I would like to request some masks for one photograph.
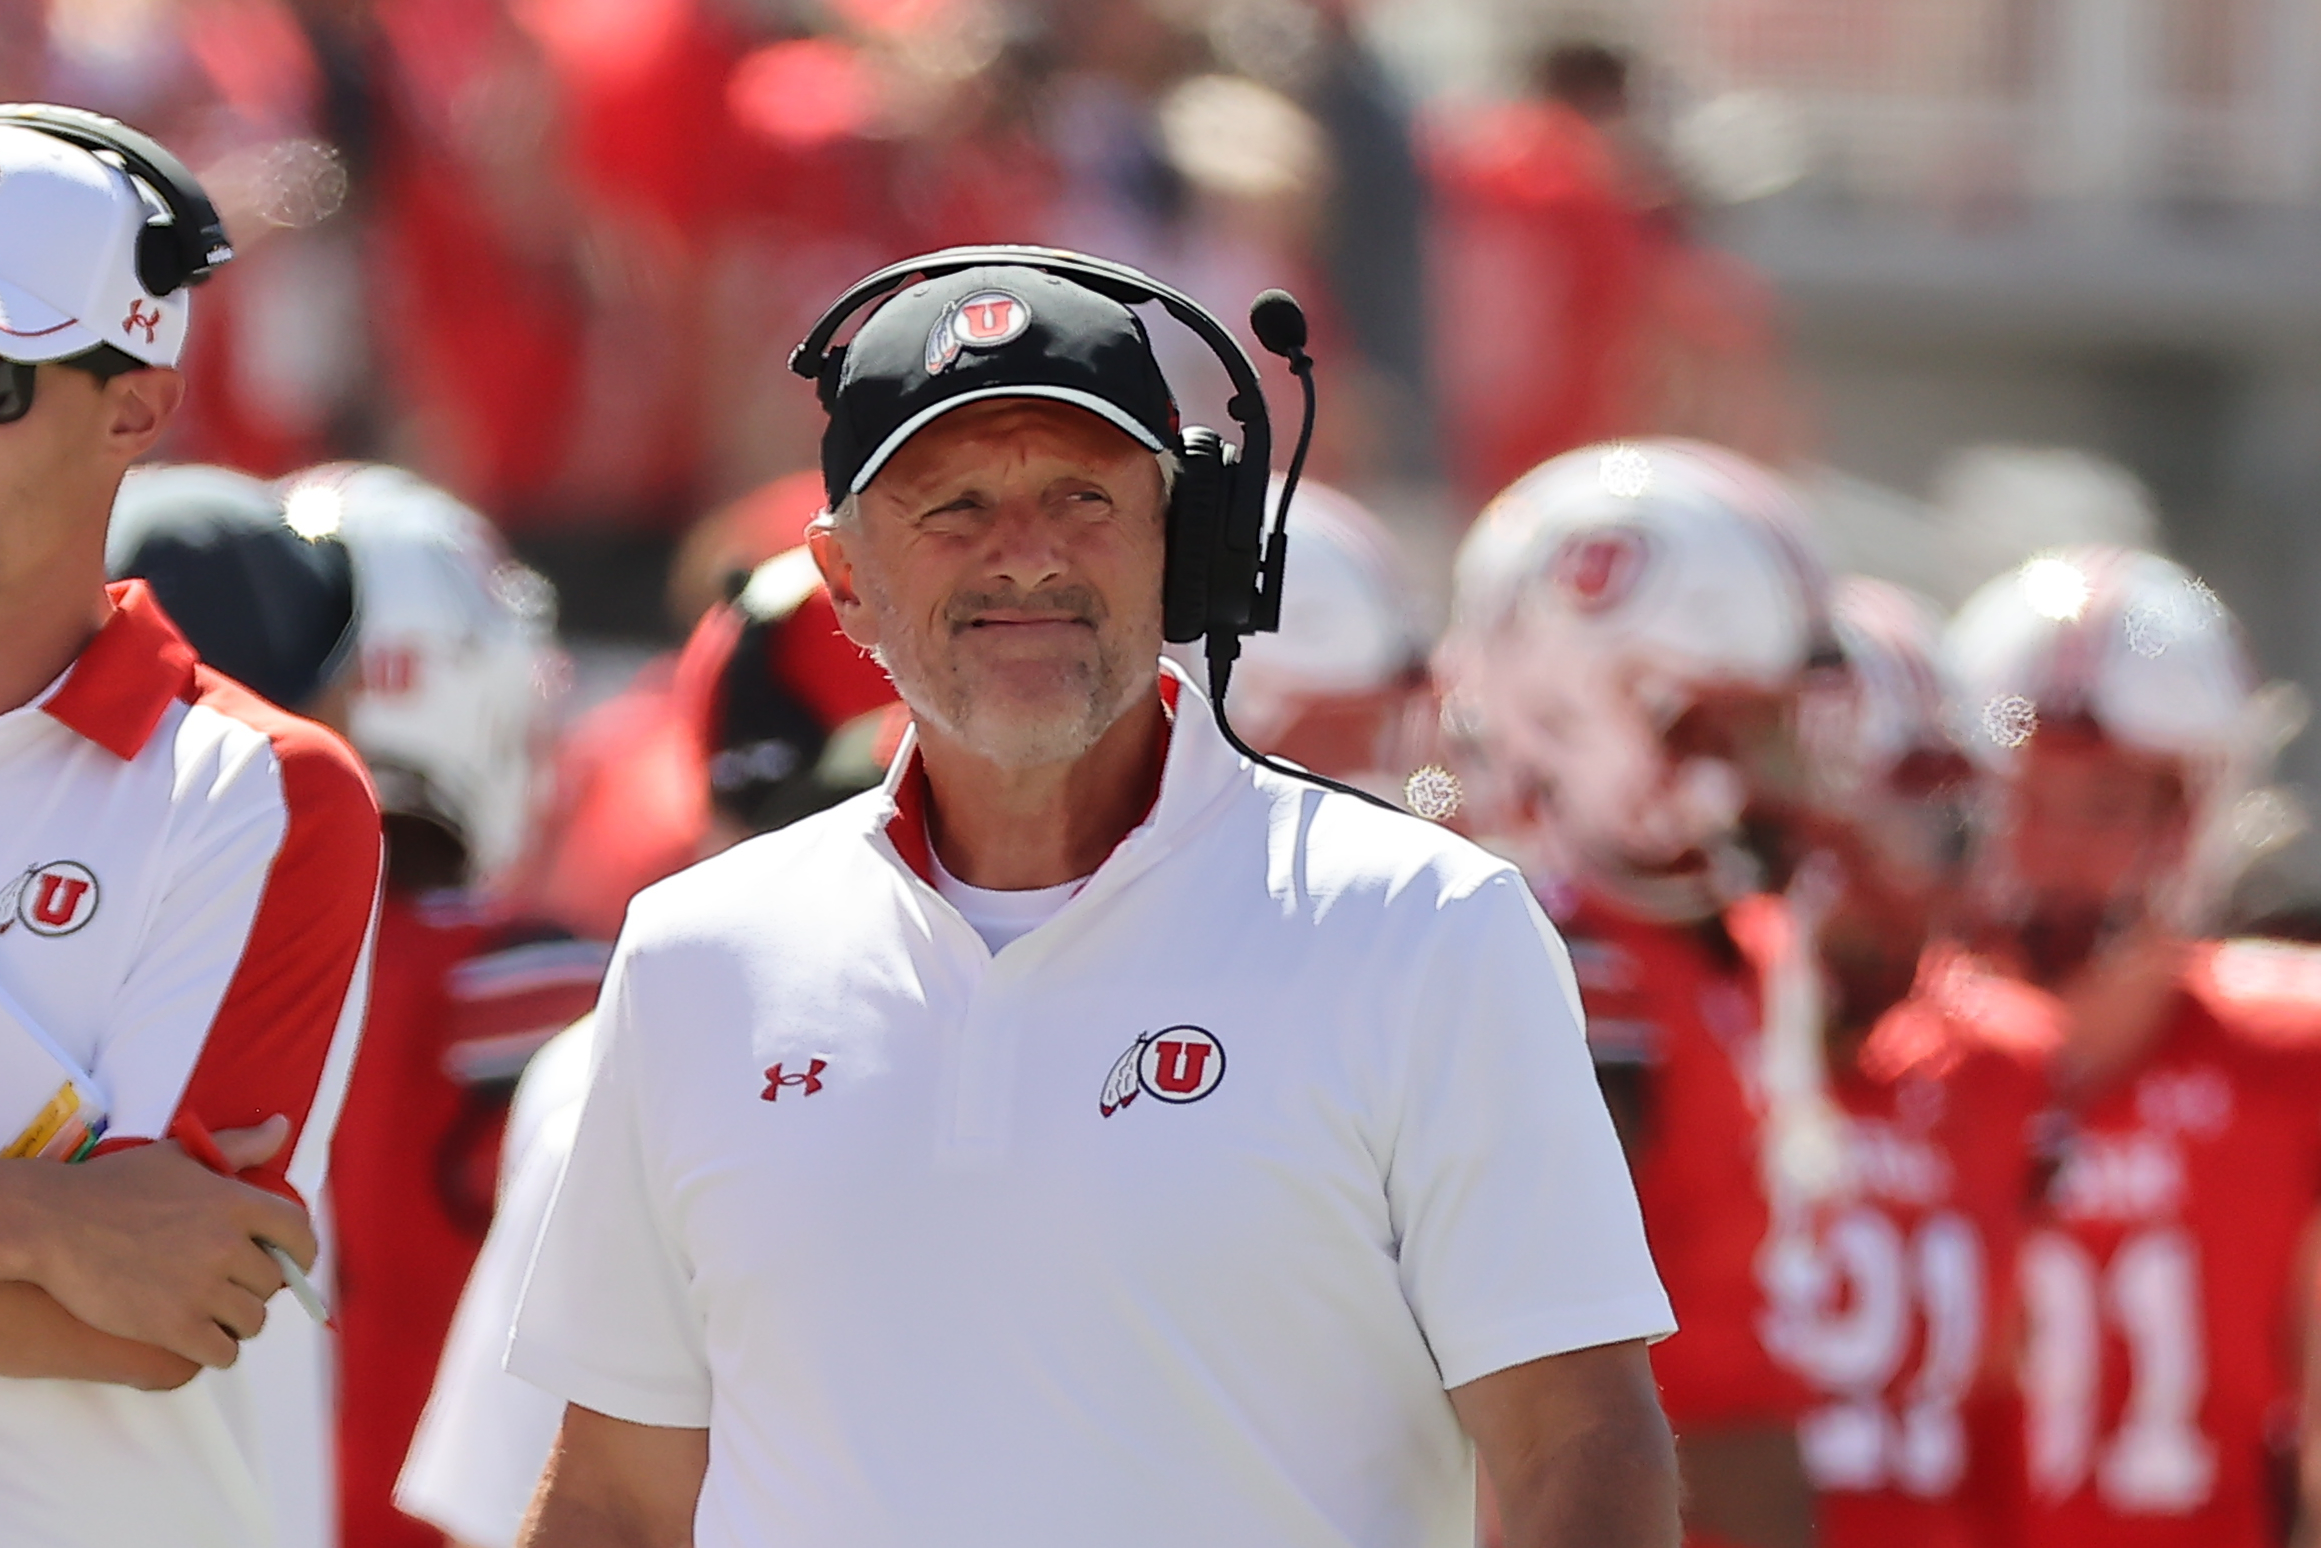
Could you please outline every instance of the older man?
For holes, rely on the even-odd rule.
[[[526,1539],[534,1545],[958,1544],[1469,1544],[1473,1455],[1481,1452],[1519,1544],[1670,1545],[1676,1536],[1672,1458],[1642,1345],[1672,1327],[1583,1045],[1567,960],[1515,871],[1436,829],[1248,763],[1228,747],[1191,684],[1160,666],[1165,519],[1179,449],[1172,398],[1130,309],[1051,273],[992,265],[911,285],[864,321],[833,384],[823,467],[834,513],[813,544],[847,635],[885,662],[916,724],[884,788],[672,878],[634,904],[602,1002],[594,1083],[521,1310],[510,1368],[570,1401]],[[950,326],[996,292],[1023,311],[1002,329]]]

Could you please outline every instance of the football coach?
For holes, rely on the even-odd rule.
[[[1212,723],[1202,691],[1161,661],[1167,552],[1211,441],[1179,426],[1138,312],[1027,255],[901,285],[822,371],[828,511],[811,540],[846,633],[889,670],[914,722],[885,787],[672,877],[633,903],[602,998],[593,1083],[518,1316],[508,1367],[569,1404],[526,1531],[533,1548],[1353,1545],[1469,1548],[1476,1456],[1497,1488],[1510,1545],[1674,1548],[1676,1472],[1644,1345],[1674,1328],[1584,1047],[1567,957],[1515,870],[1437,828],[1245,759]]]

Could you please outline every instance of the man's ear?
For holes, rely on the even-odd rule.
[[[861,598],[848,545],[855,538],[825,513],[808,528],[806,544],[820,572],[843,632],[851,642],[866,650],[878,646],[876,619]]]
[[[104,429],[106,440],[126,464],[144,455],[157,443],[184,398],[185,382],[182,373],[170,367],[152,367],[126,372],[105,384],[108,414]]]

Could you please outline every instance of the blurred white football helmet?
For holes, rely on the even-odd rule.
[[[2120,746],[2174,762],[2192,802],[2192,847],[2175,896],[2162,904],[2187,927],[2229,886],[2248,850],[2234,818],[2303,716],[2296,693],[2285,685],[2264,686],[2235,619],[2202,580],[2152,552],[2081,546],[2042,553],[1986,584],[1964,604],[1945,638],[1947,660],[1960,686],[1964,743],[1977,762],[2004,780],[2041,726],[2078,723]]]
[[[518,859],[529,837],[555,700],[566,676],[565,659],[555,643],[555,593],[545,578],[515,560],[491,523],[448,493],[403,470],[383,465],[337,464],[307,470],[284,481],[287,518],[300,531],[337,532],[352,556],[360,603],[360,681],[351,708],[350,739],[371,767],[385,811],[436,821],[464,843],[470,882],[489,881]]]
[[[1301,483],[1286,524],[1292,561],[1285,576],[1280,630],[1251,636],[1244,643],[1231,684],[1228,708],[1245,737],[1261,739],[1284,721],[1298,700],[1373,692],[1398,682],[1424,660],[1424,647],[1416,600],[1394,537],[1373,514],[1348,495],[1308,478]],[[1283,479],[1275,474],[1268,493],[1269,511],[1278,511]]]
[[[1962,759],[1954,732],[1954,691],[1943,657],[1943,620],[1932,603],[1912,592],[1870,576],[1848,575],[1835,581],[1830,610],[1832,630],[1847,667],[1842,680],[1810,706],[1805,725],[1808,756],[1827,798],[1842,808],[1875,798],[1916,758]]]
[[[1253,635],[1243,644],[1231,682],[1227,710],[1236,728],[1252,745],[1391,796],[1397,793],[1422,744],[1425,649],[1418,599],[1407,578],[1408,562],[1391,532],[1363,505],[1334,488],[1306,479],[1301,483],[1287,522],[1289,553],[1279,631]],[[1317,762],[1311,749],[1283,745],[1315,730],[1316,716],[1328,717],[1341,734],[1356,719],[1367,729],[1356,735],[1323,733],[1338,756]],[[1170,647],[1171,654],[1203,681],[1200,644]],[[1278,511],[1283,479],[1276,474],[1269,489],[1269,507]]]
[[[1801,688],[1809,667],[1835,655],[1827,613],[1828,577],[1805,543],[1805,519],[1780,479],[1737,455],[1699,443],[1659,440],[1586,447],[1544,463],[1496,497],[1465,540],[1455,564],[1452,626],[1437,659],[1448,730],[1476,756],[1468,787],[1485,833],[1531,864],[1582,872],[1657,913],[1700,915],[1753,882],[1734,841],[1751,778],[1726,758],[1671,755],[1663,738],[1690,708],[1721,690],[1787,696]],[[1693,853],[1706,854],[1712,875],[1665,888],[1642,878]]]

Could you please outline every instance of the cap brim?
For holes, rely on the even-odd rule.
[[[94,348],[104,341],[92,330],[42,302],[6,280],[0,278],[0,358],[26,363],[40,363],[67,358]]]
[[[915,414],[889,434],[856,471],[849,486],[851,493],[860,494],[883,466],[906,441],[933,420],[950,411],[975,402],[1001,398],[1034,398],[1066,403],[1101,417],[1156,454],[1170,449],[1128,411],[1096,395],[1074,388],[1033,384],[1009,384],[976,389],[946,399]]]

